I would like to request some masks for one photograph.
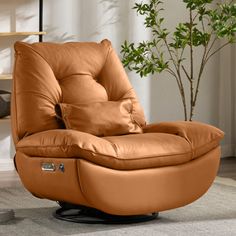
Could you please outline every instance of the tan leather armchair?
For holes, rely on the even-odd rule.
[[[223,136],[223,132],[212,126],[195,122],[168,122],[146,125],[144,114],[121,63],[108,40],[104,40],[100,43],[85,42],[60,44],[52,43],[41,43],[29,44],[18,41],[15,45],[15,52],[16,56],[14,72],[12,100],[12,131],[16,148],[15,163],[21,179],[25,187],[34,195],[40,198],[45,198],[60,202],[86,206],[114,215],[139,215],[162,211],[183,206],[192,202],[204,194],[212,183],[216,175],[220,159],[220,148],[219,143]]]

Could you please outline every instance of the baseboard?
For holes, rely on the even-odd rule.
[[[221,157],[224,157],[222,158],[226,157],[235,156],[236,152],[236,148],[234,144],[225,144],[227,145],[222,145],[221,148]]]
[[[13,161],[13,159],[3,159],[1,160],[0,158],[0,171],[10,171],[15,169]]]

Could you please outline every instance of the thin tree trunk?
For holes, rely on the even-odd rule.
[[[190,81],[189,79],[190,83],[190,110],[189,121],[193,121],[192,120],[194,113],[193,114],[194,108],[194,80],[193,82],[194,77],[193,72],[194,74],[193,56],[193,47],[192,34],[193,20],[192,15],[192,11],[190,8]]]

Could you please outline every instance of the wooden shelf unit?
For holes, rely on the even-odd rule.
[[[47,33],[43,31],[39,32],[0,32],[0,37],[13,36],[23,36],[38,35],[44,35]]]
[[[0,37],[25,36],[38,35],[39,37],[39,42],[42,42],[43,40],[43,35],[47,34],[45,33],[47,32],[43,31],[43,0],[39,0],[39,31],[30,31],[6,32],[0,32]],[[0,74],[0,81],[3,80],[8,80],[12,79],[12,74]]]
[[[12,78],[12,74],[0,74],[0,80],[11,80]]]
[[[0,122],[10,122],[11,120],[10,121],[10,116],[6,116],[8,117],[0,118]]]
[[[15,149],[11,139],[11,119],[9,115],[8,117],[0,118],[0,171],[13,170],[14,170],[14,166],[12,158],[13,157],[15,153]],[[5,39],[4,37],[13,37],[13,41],[18,39],[16,37],[26,37],[32,35],[37,35],[39,39],[39,43],[43,41],[43,37],[46,33],[43,29],[43,0],[38,0],[39,2],[39,26],[35,31],[31,31],[13,32],[12,31],[8,32],[0,32],[0,38]],[[12,74],[0,74],[0,80],[1,84],[4,80],[8,80],[12,79]],[[17,30],[15,29],[11,29],[15,31]],[[21,38],[18,40],[23,39]]]

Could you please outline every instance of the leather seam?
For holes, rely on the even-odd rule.
[[[90,77],[94,76],[93,75],[89,73],[78,72],[80,73],[76,73],[64,76],[65,77],[58,79],[59,83],[59,84],[64,81],[70,79],[71,76],[82,75],[92,76]]]
[[[193,150],[192,153],[193,151],[192,158],[193,159],[194,159],[200,156],[194,156],[194,153],[199,149],[201,149],[208,145],[212,144],[216,141],[217,141],[218,138],[216,138],[210,142],[206,144],[204,144],[196,148],[192,149]],[[217,145],[215,146],[211,149],[210,150],[214,149],[216,147],[220,145]],[[203,153],[202,155],[206,154],[208,151],[204,152]]]
[[[80,179],[81,179],[80,170],[79,172],[80,165],[79,160],[76,159],[75,162],[76,160],[76,172],[78,177],[77,181],[78,179],[78,184],[81,191],[82,195],[87,202],[88,203],[92,206],[92,205],[88,200],[86,197],[86,195],[84,193],[82,185]]]
[[[187,152],[187,153],[174,154],[168,155],[169,154],[157,156],[143,156],[140,158],[124,159],[120,158],[116,158],[116,159],[124,161],[140,160],[143,160],[157,158],[166,157],[179,156],[184,155],[191,154],[191,152]]]
[[[216,140],[220,138],[216,138],[211,141],[207,143],[197,147],[192,150],[196,151],[194,150],[201,148],[210,144],[216,141],[218,141]]]
[[[45,98],[54,104],[55,102],[51,100],[51,98],[41,93],[36,92],[32,91],[23,91],[25,92],[20,92],[16,93],[17,95],[26,94],[34,94],[39,96],[43,98]]]
[[[95,79],[97,83],[98,82],[100,85],[99,79],[100,75],[102,72],[107,62],[108,58],[109,55],[112,49],[112,47],[110,44],[108,50],[103,66],[102,65],[101,69],[97,74],[97,76],[94,75],[93,78],[97,78]],[[103,84],[102,86],[104,87]]]
[[[198,157],[199,156],[194,156],[194,154],[196,151],[197,150],[202,148],[208,145],[210,145],[216,141],[217,141],[218,138],[216,138],[207,143],[197,147],[193,148],[193,142],[192,144],[191,140],[188,139],[188,136],[187,138],[179,135],[178,134],[176,135],[186,140],[189,144],[191,148],[192,154],[191,160],[192,159],[194,159]],[[206,153],[208,152],[203,152]]]
[[[104,65],[103,63],[102,70],[104,68],[107,62],[109,56],[112,49],[112,47],[110,43],[108,50],[105,60]],[[99,75],[101,71],[97,74]]]
[[[131,112],[130,115],[131,120],[133,124],[138,126],[141,130],[143,133],[141,125],[140,126],[139,121],[138,123],[133,115],[134,109],[134,105],[132,101],[132,99],[130,99],[132,106]]]
[[[109,157],[113,157],[115,158],[115,157],[110,155],[99,153],[94,152],[86,149],[83,149],[81,148],[76,145],[56,145],[58,146],[54,145],[56,146],[52,145],[51,146],[49,145],[47,146],[43,146],[43,148],[58,148],[63,147],[61,148],[67,147],[71,147],[75,146],[79,148],[77,149],[83,150],[81,151],[85,151],[98,155],[96,154],[105,156]],[[31,148],[42,148],[42,146],[21,146],[16,148],[18,149],[16,150]]]
[[[45,58],[43,55],[42,55],[36,50],[31,46],[29,46],[25,45],[33,51],[45,61],[48,65],[53,73],[54,76],[57,82],[58,82],[58,81],[52,68],[50,64]]]
[[[85,149],[83,149],[79,148],[79,149],[93,154],[100,155],[111,158],[113,158],[124,161],[136,160],[140,160],[149,158],[150,159],[154,158],[170,156],[170,157],[173,156],[177,156],[189,154],[192,154],[192,151],[183,153],[173,154],[170,155],[166,154],[158,156],[142,156],[142,158],[137,158],[127,159],[119,158],[119,156],[113,156],[105,154],[93,152],[89,150]],[[31,148],[43,148],[40,146],[29,147],[27,146],[22,146],[24,147],[19,147],[16,149],[22,152],[24,152],[20,149]],[[59,146],[44,146],[44,148],[51,148],[55,147],[53,148],[64,147],[61,145]],[[72,147],[75,145],[71,145],[69,146],[65,146],[68,147]],[[73,157],[75,156],[70,156]]]
[[[136,99],[134,97],[130,97],[124,98],[126,94],[133,90],[132,86],[131,89],[130,87],[127,91],[126,89],[126,92],[123,93],[122,96],[119,97],[117,101],[121,100],[130,99],[132,103],[132,99]]]
[[[198,149],[203,148],[203,147],[213,143],[214,142],[218,140],[216,139],[220,139],[218,137],[205,144],[202,145],[194,148],[193,149],[191,140],[188,139],[188,137],[184,137],[184,136],[177,134],[179,133],[176,133],[172,134],[174,133],[162,132],[143,132],[146,133],[160,133],[174,135],[184,139],[185,140],[186,140],[189,145],[190,145],[192,154],[192,159],[196,159],[194,157],[194,152]]]
[[[142,126],[138,123],[140,122],[137,122],[133,115],[133,114],[135,110],[133,100],[137,98],[134,97],[130,97],[124,98],[126,94],[133,90],[133,87],[129,88],[124,94],[123,92],[123,95],[119,97],[118,101],[128,99],[130,99],[132,105],[131,118],[133,124],[135,124],[142,129]]]
[[[203,145],[195,149],[191,148],[191,151],[186,153],[173,154],[169,155],[163,155],[152,157],[154,156],[142,156],[142,158],[137,158],[127,159],[130,160],[140,160],[148,158],[154,158],[168,156],[177,156],[187,154],[192,154],[192,158],[193,160],[193,155],[195,151],[196,150],[212,143],[216,141],[217,139],[217,138],[208,143]],[[118,152],[117,151],[117,147],[113,145],[115,143],[113,143],[109,140],[107,140],[112,146],[113,147],[116,154],[116,156],[107,155],[107,154],[98,153],[85,149],[79,148],[81,147],[75,146],[77,147],[81,150],[91,153],[95,154],[96,155],[101,155],[118,159],[119,160],[128,160],[126,159],[119,158]],[[25,146],[21,146],[23,147],[19,147],[16,149],[31,148],[42,148],[41,146],[31,146],[33,147]],[[44,146],[43,148],[54,148],[65,147],[62,145],[54,146],[54,145],[52,146]],[[72,147],[76,145],[74,145],[64,145],[67,147]]]

